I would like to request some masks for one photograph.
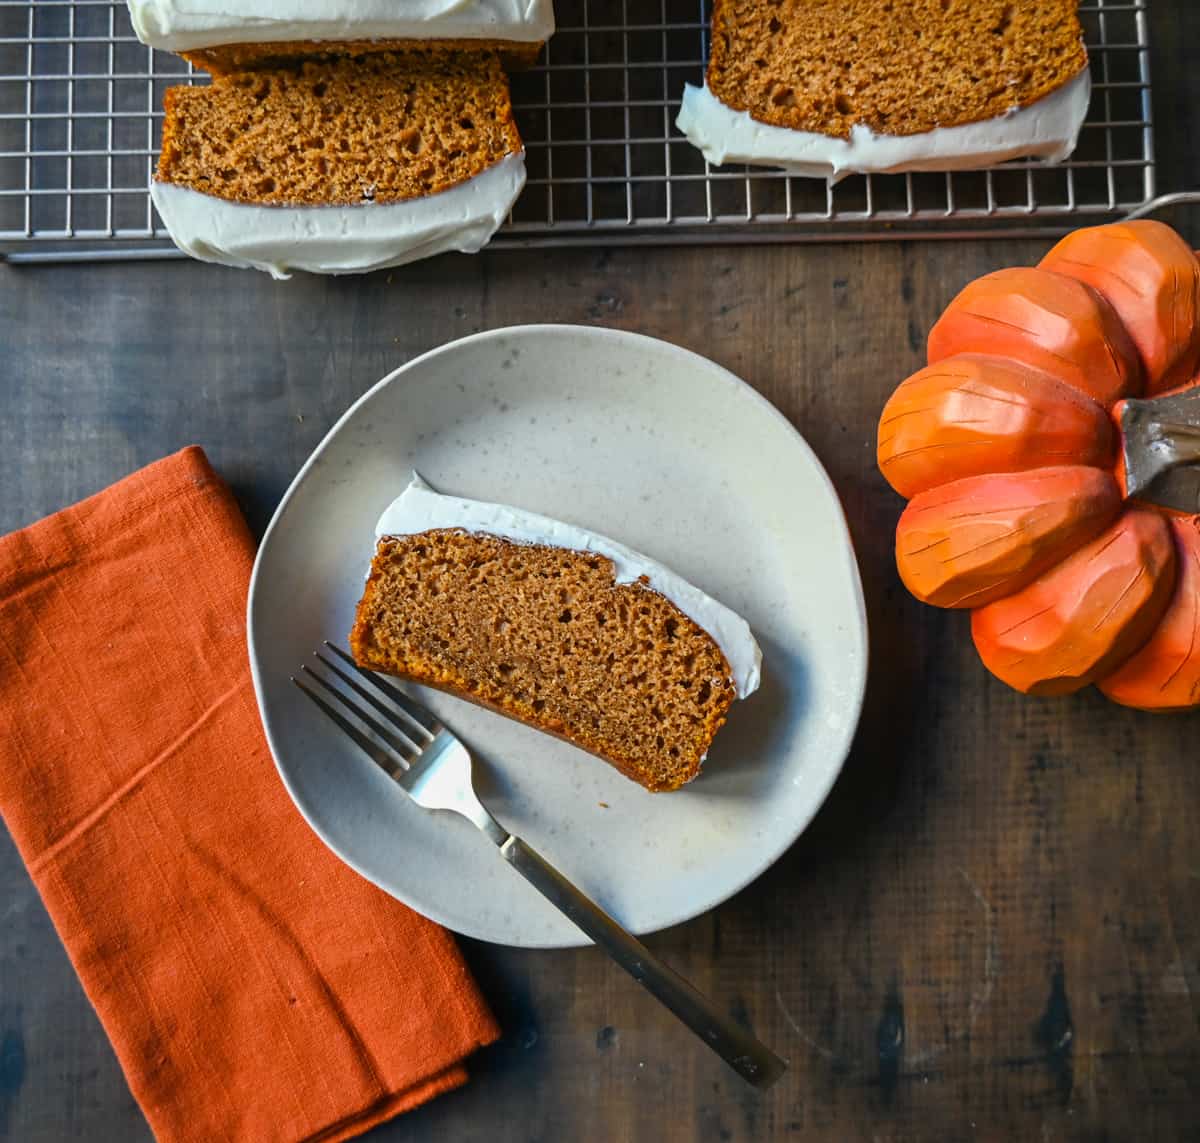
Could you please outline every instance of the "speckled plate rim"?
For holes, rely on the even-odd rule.
[[[275,736],[266,704],[255,639],[256,602],[263,588],[261,570],[275,532],[280,529],[294,498],[317,466],[324,451],[358,412],[388,387],[412,373],[418,373],[436,359],[480,342],[565,333],[654,348],[696,365],[735,390],[783,428],[818,477],[835,509],[846,550],[857,623],[854,661],[858,666],[836,761],[814,788],[808,812],[796,816],[791,832],[781,831],[776,844],[764,849],[757,862],[746,862],[742,876],[706,901],[689,904],[646,925],[633,927],[638,934],[655,933],[696,918],[724,903],[762,875],[795,843],[821,809],[841,772],[851,748],[863,711],[869,666],[869,637],[861,574],[841,500],[823,464],[798,430],[771,402],[736,374],[698,353],[659,338],[622,330],[565,323],[538,323],[495,328],[456,339],[424,352],[392,371],[360,395],[335,422],[309,456],[286,491],[265,530],[251,573],[246,616],[248,656],[260,718],[275,767],[283,784],[302,817],[332,853],[362,877],[427,918],[465,936],[501,944],[485,932],[472,931],[425,900],[415,900],[382,883],[369,868],[349,857],[325,831],[290,778]],[[576,940],[522,940],[509,946],[536,949],[583,947],[592,942],[580,932]]]

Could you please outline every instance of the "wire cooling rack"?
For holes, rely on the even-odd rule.
[[[837,185],[739,165],[711,167],[673,126],[685,82],[701,83],[708,35],[707,0],[556,0],[559,29],[536,68],[513,76],[514,104],[527,151],[528,185],[494,245],[545,245],[569,242],[773,241],[1054,232],[1147,208],[1155,194],[1146,0],[1084,0],[1081,9],[1095,88],[1089,116],[1071,161],[1056,167],[1018,160],[986,172],[849,177]],[[161,132],[163,92],[172,84],[206,81],[172,54],[150,51],[134,38],[123,0],[0,0],[0,256],[15,260],[157,257],[174,253],[147,193]]]

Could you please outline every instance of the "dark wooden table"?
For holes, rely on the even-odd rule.
[[[375,1140],[567,1141],[1195,1139],[1200,1136],[1200,715],[1154,718],[1116,708],[1091,692],[1061,701],[1026,700],[992,680],[974,657],[963,616],[917,606],[897,582],[890,550],[900,504],[873,467],[875,419],[890,388],[920,363],[924,332],[963,282],[994,267],[1037,260],[1046,243],[1000,240],[981,243],[534,252],[448,258],[364,279],[273,282],[260,275],[186,263],[0,270],[0,531],[28,523],[193,440],[204,445],[260,532],[295,471],[343,408],[384,373],[423,350],[475,330],[534,321],[600,323],[657,335],[707,355],[749,380],[801,429],[829,469],[844,502],[859,552],[872,628],[872,678],[861,730],[842,777],[813,827],[765,876],[718,910],[648,942],[792,1060],[787,1077],[765,1097],[747,1089],[597,952],[522,952],[468,942],[466,952],[505,1028],[503,1040],[474,1059],[469,1086],[375,1132]],[[142,1141],[150,1136],[10,840],[0,830],[0,1140]],[[1200,78],[1193,64],[1200,10],[1191,0],[1157,0],[1153,9],[1158,143],[1164,188],[1200,187]],[[1200,216],[1170,218],[1200,246]]]

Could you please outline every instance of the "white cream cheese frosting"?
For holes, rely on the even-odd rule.
[[[396,266],[447,251],[474,253],[487,243],[508,214],[525,183],[524,153],[512,153],[460,184],[426,197],[379,204],[369,202],[342,206],[281,206],[238,203],[167,182],[152,181],[151,197],[176,246],[202,261],[263,270],[282,280],[296,270],[332,274],[349,274]]]
[[[433,530],[452,529],[495,536],[519,543],[596,553],[612,561],[617,583],[630,584],[644,577],[650,589],[665,597],[713,638],[729,663],[732,683],[739,698],[745,698],[760,686],[761,652],[748,625],[741,617],[656,561],[597,533],[522,509],[443,494],[434,490],[416,473],[407,488],[382,514],[376,526],[377,537],[414,535]]]
[[[127,0],[132,23],[139,40],[155,48],[179,52],[236,43],[312,40],[457,38],[541,42],[554,32],[553,0]]]
[[[1090,102],[1091,82],[1087,68],[1056,91],[1033,103],[981,121],[909,135],[880,135],[861,123],[854,126],[849,139],[765,124],[721,102],[705,87],[686,86],[676,125],[713,165],[734,162],[779,166],[796,175],[839,179],[851,173],[960,170],[978,168],[1021,156],[1040,157],[1059,163],[1073,151]]]

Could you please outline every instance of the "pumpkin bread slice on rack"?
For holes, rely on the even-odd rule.
[[[1074,0],[774,0],[713,0],[710,54],[704,88],[687,87],[678,125],[713,164],[732,161],[782,166],[798,174],[839,177],[850,172],[963,169],[984,166],[1025,154],[1060,161],[1072,151],[1089,102],[1088,62]]]
[[[459,52],[422,44],[401,52],[319,55],[276,66],[218,74],[208,86],[171,88],[166,94],[162,150],[151,194],[177,245],[203,260],[265,269],[282,278],[295,268],[341,274],[395,265],[444,250],[479,250],[505,218],[524,183],[523,147],[512,114],[507,78],[495,52]]]
[[[553,0],[467,0],[422,6],[399,0],[238,0],[127,0],[132,24],[139,39],[150,47],[179,53],[198,67],[216,73],[235,72],[332,50],[349,55],[401,51],[418,42],[455,50],[491,51],[501,54],[508,65],[530,66],[555,28]]]

